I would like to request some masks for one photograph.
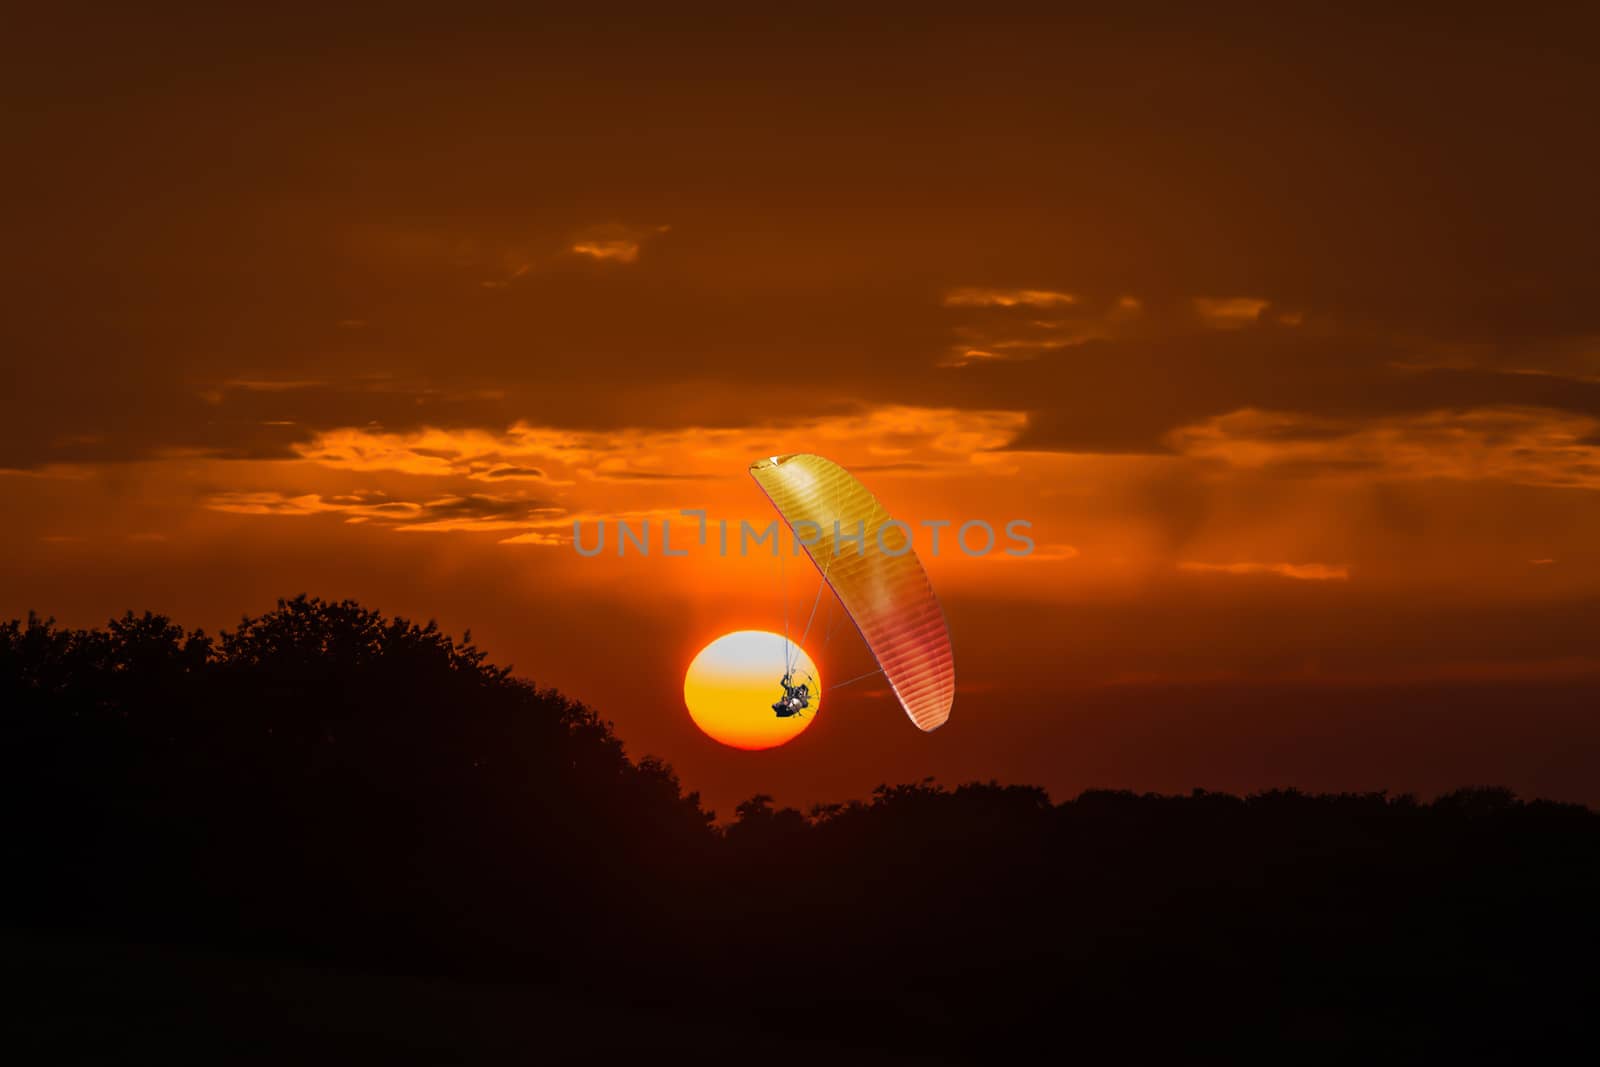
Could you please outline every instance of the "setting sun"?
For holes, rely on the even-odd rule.
[[[744,630],[725,634],[704,647],[689,664],[684,683],[684,701],[694,722],[704,733],[727,746],[749,750],[772,748],[790,742],[812,722],[820,704],[820,678],[815,663],[804,650],[781,634],[760,630]],[[809,686],[809,706],[802,712],[782,718],[771,706],[785,695],[781,681],[789,664],[795,681]]]

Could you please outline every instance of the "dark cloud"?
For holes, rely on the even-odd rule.
[[[385,9],[381,41],[358,15],[324,20],[314,48],[292,21],[264,18],[228,32],[204,18],[107,18],[88,27],[31,15],[6,78],[24,112],[6,182],[8,244],[0,341],[14,379],[0,400],[0,467],[147,457],[172,448],[228,458],[281,458],[329,427],[719,426],[882,403],[1014,408],[1034,415],[1021,447],[1153,452],[1175,426],[1247,405],[1357,414],[1502,403],[1592,411],[1599,363],[1597,141],[1583,134],[1600,101],[1585,15],[1481,23],[1458,11],[1447,36],[1412,20],[1306,15],[1316,26],[1172,6],[1138,18],[995,17],[919,22],[913,41],[872,14],[814,11],[780,29],[747,10],[700,29],[643,12],[625,29],[571,17],[438,34],[412,11]],[[1195,300],[1264,302],[1227,331],[1210,329]],[[1453,370],[1402,373],[1388,363],[1436,363],[1447,349]],[[581,243],[619,251],[610,260],[571,251]],[[991,355],[939,369],[965,348]],[[1005,305],[983,294],[1041,294]]]
[[[594,477],[610,481],[705,481],[708,476],[701,474],[687,474],[660,472],[634,471],[609,471],[602,470],[595,472]]]
[[[1482,408],[1529,407],[1600,417],[1600,383],[1562,376],[1493,369],[1412,368],[1402,361],[1413,350],[1399,341],[1340,336],[1300,336],[1294,328],[1261,328],[1208,335],[1095,342],[1034,363],[1011,366],[976,365],[949,371],[965,383],[964,395],[995,406],[1018,406],[1030,412],[1029,428],[1008,447],[1013,449],[1112,452],[1166,452],[1169,433],[1182,426],[1244,407],[1351,418]],[[1284,425],[1274,432],[1314,435],[1333,431],[1313,419]]]
[[[427,499],[400,499],[381,491],[324,495],[315,492],[222,490],[208,494],[204,506],[215,511],[247,515],[290,516],[333,515],[350,522],[390,524],[401,530],[466,531],[500,531],[519,528],[560,513],[563,509],[543,500],[485,494],[446,495]]]
[[[527,517],[540,511],[545,505],[522,500],[510,500],[482,494],[471,494],[463,496],[442,498],[426,502],[423,506],[425,515],[429,518],[446,518],[450,517],[493,518]]]

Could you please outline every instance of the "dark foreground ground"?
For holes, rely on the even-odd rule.
[[[1498,924],[1488,917],[1433,959],[1398,959],[1388,943],[1357,932],[1341,952],[1300,955],[1291,932],[1277,949],[1218,940],[1213,958],[1182,947],[1112,940],[1110,961],[1049,954],[1025,974],[994,975],[981,964],[937,974],[858,973],[848,945],[838,944],[842,975],[799,975],[787,983],[758,960],[747,970],[687,965],[676,982],[657,987],[622,977],[608,985],[580,965],[568,977],[534,964],[535,975],[383,972],[344,962],[307,962],[264,950],[143,943],[61,930],[4,930],[8,1063],[355,1063],[460,1064],[526,1062],[869,1063],[971,1063],[1035,1061],[1228,1063],[1268,1056],[1298,1063],[1587,1062],[1596,1048],[1593,938],[1482,951]]]
[[[736,1009],[736,982],[706,990],[699,1006],[655,1003],[632,996],[555,985],[369,973],[352,968],[289,962],[271,956],[94,939],[74,933],[5,930],[7,983],[14,991],[7,1012],[9,1063],[360,1063],[415,1064],[644,1061],[688,1055],[699,1062],[813,1063],[851,1059],[852,1049],[794,1034],[768,1033]],[[913,1062],[885,1051],[873,1053],[878,1063]]]
[[[63,631],[36,620],[0,628],[0,895],[6,1062],[861,1062],[1233,1062],[1267,1055],[1290,1062],[1587,1062],[1595,1058],[1600,936],[1600,817],[1582,807],[1522,801],[1498,789],[1467,789],[1428,801],[1385,795],[1142,796],[1101,790],[1056,803],[1037,789],[989,784],[884,787],[866,802],[802,813],[753,798],[719,829],[663,764],[629,760],[604,721],[558,694],[524,685],[433,630],[344,605],[298,599],[215,640],[153,617],[117,619],[104,631]]]

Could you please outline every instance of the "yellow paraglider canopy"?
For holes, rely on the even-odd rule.
[[[856,626],[907,714],[921,730],[932,731],[948,720],[954,697],[953,655],[946,620],[925,571],[911,547],[909,528],[897,522],[862,483],[833,461],[811,454],[789,454],[755,461],[748,469],[802,545]]]

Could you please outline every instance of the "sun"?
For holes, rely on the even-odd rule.
[[[684,682],[684,701],[695,724],[710,737],[728,746],[748,750],[768,749],[787,743],[811,725],[820,703],[820,675],[812,658],[794,642],[779,634],[760,630],[746,630],[727,633],[704,647],[689,665]],[[781,718],[771,706],[785,695],[780,680],[791,663],[795,682],[809,685],[810,703],[803,713]]]

